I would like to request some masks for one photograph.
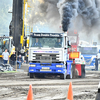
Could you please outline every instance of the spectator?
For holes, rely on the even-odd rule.
[[[19,64],[19,70],[21,67],[21,63],[22,65],[23,60],[21,55],[20,54],[17,58],[17,64]]]
[[[95,61],[95,70],[98,71],[98,56],[96,56]]]
[[[9,60],[9,52],[8,54],[7,49],[4,49],[6,50],[2,53],[2,57],[5,65],[6,63],[7,65],[7,63]]]
[[[15,65],[16,57],[15,51],[14,51],[10,58],[11,60],[11,64],[14,65]]]
[[[27,49],[26,58],[25,56],[26,64],[28,64],[28,59],[29,53]]]

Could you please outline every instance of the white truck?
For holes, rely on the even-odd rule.
[[[68,38],[66,33],[31,33],[29,37],[29,55],[28,59],[29,63],[29,74],[30,78],[32,78],[36,76],[53,75],[59,75],[61,79],[65,79],[68,74],[67,73],[67,65],[68,55],[67,50],[68,42]]]

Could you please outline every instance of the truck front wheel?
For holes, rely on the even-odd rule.
[[[28,74],[30,75],[30,78],[33,78],[33,73]]]
[[[67,75],[66,77],[67,79],[71,79],[71,75]]]
[[[60,77],[60,79],[66,79],[66,74],[61,74]]]

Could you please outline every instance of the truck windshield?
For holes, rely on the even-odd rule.
[[[63,47],[63,41],[62,43],[63,39],[62,37],[57,38],[59,37],[53,37],[55,38],[51,37],[50,38],[42,37],[30,37],[30,41],[29,46],[32,47],[37,47],[50,48],[50,47],[53,48],[51,47],[59,48]]]
[[[81,53],[82,54],[97,54],[97,47],[80,47],[79,50]]]
[[[2,51],[3,53],[6,48],[9,52],[9,39],[5,38],[0,38],[0,56],[2,53]]]

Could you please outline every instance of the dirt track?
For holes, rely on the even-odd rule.
[[[26,100],[29,87],[30,84],[32,84],[33,93],[34,97],[34,100],[66,100],[69,84],[71,82],[72,82],[72,86],[73,90],[74,100],[95,100],[96,95],[98,87],[98,86],[100,79],[100,71],[96,72],[97,71],[86,71],[86,78],[80,79],[70,79],[62,80],[58,78],[51,78],[51,77],[40,79],[39,78],[31,79],[27,75],[27,66],[25,65],[21,67],[24,70],[18,70],[18,72],[14,73],[0,73],[0,100]]]

